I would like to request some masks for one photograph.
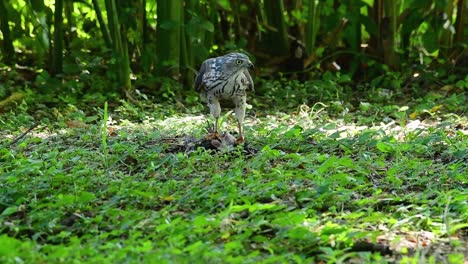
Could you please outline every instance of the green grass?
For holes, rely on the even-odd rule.
[[[198,149],[185,151],[184,146],[192,139],[204,136],[204,118],[196,107],[196,114],[180,113],[171,105],[156,106],[154,110],[144,112],[128,104],[115,108],[89,110],[85,113],[73,107],[62,109],[14,144],[8,144],[31,124],[33,119],[23,104],[13,112],[1,115],[0,185],[0,263],[171,263],[338,263],[346,261],[357,263],[383,263],[397,261],[403,263],[462,263],[466,258],[468,210],[466,117],[442,114],[411,120],[407,115],[424,106],[422,102],[410,109],[370,103],[350,112],[336,102],[298,107],[283,112],[260,109],[246,120],[246,137],[249,145],[259,152],[246,156],[240,147],[231,152],[215,152]],[[369,252],[380,245],[388,246],[393,255]],[[223,124],[223,129],[236,131],[230,116]],[[366,242],[362,253],[359,246]]]

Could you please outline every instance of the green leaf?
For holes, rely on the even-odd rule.
[[[4,210],[1,215],[7,216],[15,213],[18,211],[18,207],[16,206],[11,206],[13,207],[9,207]]]
[[[284,137],[290,139],[295,139],[293,138],[299,139],[303,138],[302,137],[301,133],[303,129],[303,128],[297,125],[295,126],[284,133]]]
[[[468,223],[461,223],[459,224],[458,224],[450,226],[450,234],[455,234],[458,230],[467,228],[468,227]]]
[[[438,50],[439,49],[438,40],[438,36],[437,32],[433,29],[428,29],[424,34],[422,37],[423,44],[426,49],[429,53],[432,53]]]
[[[75,203],[75,196],[70,194],[58,194],[56,198],[56,202],[57,206],[60,206],[71,205]]]
[[[394,150],[394,146],[388,142],[378,141],[376,144],[377,149],[384,153],[393,152]]]
[[[16,256],[18,252],[17,251],[19,248],[21,244],[22,243],[14,238],[11,238],[6,235],[2,235],[1,237],[0,235],[0,257],[12,257]]]
[[[91,193],[89,192],[84,191],[80,193],[78,197],[78,201],[82,203],[87,203],[95,199],[96,199],[96,197],[94,193]]]
[[[361,111],[369,111],[371,107],[371,104],[367,102],[360,102],[360,103],[359,107]]]
[[[201,24],[201,27],[207,31],[210,32],[214,32],[214,26],[212,22],[211,24],[211,22],[207,20],[203,20]]]
[[[230,11],[231,9],[230,2],[227,0],[221,0],[217,2],[219,3],[218,4],[222,6],[225,9]]]

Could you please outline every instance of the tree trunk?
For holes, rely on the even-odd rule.
[[[93,5],[96,15],[105,44],[108,49],[112,49],[112,43],[111,38],[108,27],[104,21],[104,20],[101,9],[99,5],[98,0],[92,0]]]
[[[55,0],[54,23],[54,35],[53,58],[53,62],[52,73],[56,75],[63,73],[63,35],[64,37],[63,30],[63,0]]]
[[[315,44],[317,35],[320,25],[320,0],[309,0],[308,11],[308,18],[306,28],[306,43],[305,41],[306,48],[306,52],[310,55],[314,53]]]
[[[455,33],[453,26],[453,22],[452,18],[454,9],[453,1],[447,1],[444,12],[447,16],[442,22],[445,26],[447,22],[450,25],[447,27],[444,26],[440,29],[442,30],[442,34],[440,34],[439,42],[440,44],[440,50],[443,56],[443,57],[447,58],[452,50],[454,33]]]
[[[159,62],[159,69],[164,76],[171,76],[176,79],[179,79],[180,67],[180,56],[182,17],[183,7],[182,0],[157,0],[157,45],[156,49]]]
[[[132,87],[130,77],[130,64],[128,52],[128,48],[126,34],[126,29],[124,25],[120,25],[119,20],[119,15],[116,6],[115,0],[106,0],[106,6],[108,18],[108,22],[111,34],[112,42],[112,49],[116,60],[115,69],[120,89],[122,89],[127,97],[128,98],[132,99],[133,88]]]
[[[361,31],[360,5],[358,0],[351,0],[348,8],[350,17],[350,30],[351,32],[349,42],[350,47],[353,52],[353,54],[350,59],[349,70],[353,76],[357,71],[359,69],[361,57],[359,55],[361,51],[361,40],[362,36]]]
[[[289,43],[287,31],[287,27],[284,20],[284,5],[282,0],[264,0],[264,9],[267,21],[267,24],[275,29],[274,31],[269,31],[267,35],[265,46],[273,55],[289,55]]]
[[[7,65],[13,65],[15,61],[15,55],[14,48],[11,37],[10,36],[10,30],[8,22],[8,13],[5,4],[8,1],[0,1],[0,13],[2,14],[0,17],[0,29],[3,35],[3,42],[1,48],[3,55],[3,62]]]
[[[455,32],[454,42],[457,43],[467,43],[468,39],[465,39],[467,36],[464,37],[464,31],[468,26],[468,17],[466,13],[466,9],[467,9],[465,2],[467,0],[459,0],[457,6],[457,15],[455,23],[455,27],[456,33]]]

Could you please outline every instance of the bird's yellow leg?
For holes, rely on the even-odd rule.
[[[219,117],[216,117],[215,120],[214,129],[214,133],[213,131],[214,136],[218,139],[221,139],[221,137],[218,131],[218,129]]]
[[[239,144],[244,142],[243,126],[244,116],[245,118],[246,101],[245,103],[246,98],[244,97],[239,97],[234,99],[234,103],[236,104],[235,110],[235,114],[238,122],[238,129],[239,133],[238,138],[235,142]]]
[[[215,121],[213,130],[210,134],[205,137],[205,139],[210,140],[217,139],[221,139],[221,137],[218,131],[218,123],[221,110],[221,107],[219,102],[217,98],[212,95],[208,95],[208,107],[209,105],[211,115],[214,117]]]
[[[244,143],[244,138],[242,126],[241,122],[238,122],[238,126],[239,136],[236,141],[237,145],[238,144]]]
[[[218,131],[218,119],[220,118],[215,118],[215,122],[214,126],[213,131],[214,132],[210,133],[206,136],[205,137],[206,140],[211,140],[216,139],[221,140],[221,136]]]

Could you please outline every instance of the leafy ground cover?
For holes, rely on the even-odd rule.
[[[59,108],[36,105],[33,110],[27,102],[1,115],[0,147],[0,263],[190,263],[342,263],[463,263],[467,257],[468,204],[467,181],[467,121],[464,95],[431,93],[413,100],[411,105],[388,103],[396,98],[370,100],[383,91],[371,91],[367,98],[356,104],[345,103],[334,95],[341,91],[333,91],[320,103],[299,104],[302,91],[305,97],[314,86],[295,85],[295,94],[274,97],[284,84],[274,82],[263,84],[271,94],[253,99],[252,108],[246,122],[247,145],[254,151],[246,153],[242,147],[217,151],[186,147],[195,139],[204,137],[207,119],[200,103],[186,105],[174,103],[157,104],[146,110],[122,101],[119,105],[89,107],[85,110],[72,104]],[[223,130],[235,131],[232,113],[226,113],[222,121]],[[318,86],[328,85],[326,79]]]

